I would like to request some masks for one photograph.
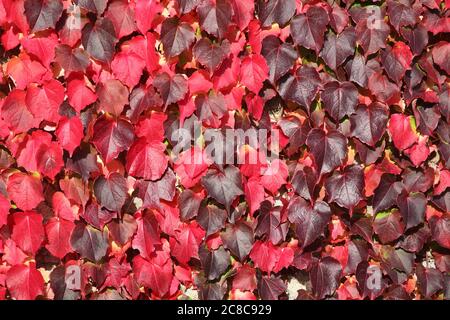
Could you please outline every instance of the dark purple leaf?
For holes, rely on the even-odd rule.
[[[262,43],[262,54],[266,60],[269,68],[269,80],[274,84],[285,74],[290,70],[298,56],[297,52],[292,45],[286,43],[282,43],[279,38],[271,35],[265,37]]]
[[[102,62],[106,63],[110,63],[115,53],[115,45],[117,40],[114,27],[111,21],[107,18],[102,18],[97,20],[95,24],[90,23],[85,26],[82,33],[82,42],[83,46],[88,53],[94,58]]]
[[[296,234],[301,248],[304,248],[313,243],[324,231],[326,226],[329,222],[331,217],[331,210],[327,203],[318,200],[313,207],[302,198],[300,197],[296,197],[291,200],[287,209],[289,221],[295,225]]]
[[[238,223],[228,225],[225,231],[221,234],[221,238],[223,242],[225,248],[229,249],[233,255],[237,257],[242,263],[246,258],[250,252],[253,246],[254,238],[253,229],[249,225],[244,222],[236,222]]]
[[[57,0],[26,0],[24,3],[25,14],[27,18],[29,25],[33,32],[41,31],[50,28],[54,28],[62,13],[63,9],[63,5],[61,1]]]
[[[317,128],[310,131],[306,143],[310,150],[314,158],[315,165],[320,175],[322,175],[333,171],[337,167],[343,165],[347,154],[347,139],[340,132],[332,130],[326,132]]]
[[[314,196],[314,191],[316,183],[318,178],[316,173],[311,167],[305,167],[301,170],[296,171],[291,181],[292,184],[296,193],[302,197],[307,200],[312,200]]]
[[[188,91],[188,82],[184,76],[180,74],[176,74],[172,77],[166,73],[162,73],[157,75],[154,80],[153,84],[158,90],[164,102],[165,109],[171,104],[179,101],[184,98]]]
[[[338,122],[344,117],[349,115],[353,113],[358,102],[358,91],[356,87],[353,83],[349,82],[344,82],[340,83],[336,81],[334,81],[326,84],[322,93],[321,94],[321,98],[325,109],[332,118]]]
[[[210,235],[215,233],[220,230],[225,226],[225,222],[228,216],[226,211],[214,205],[206,205],[208,206],[201,207],[198,213],[197,220],[198,222],[206,232],[206,238]]]
[[[387,2],[388,6],[387,10],[387,14],[389,18],[389,22],[393,25],[395,29],[399,32],[401,27],[406,26],[411,26],[415,25],[418,21],[419,17],[419,12],[413,8],[413,1],[409,0],[399,0],[401,1],[388,0]]]
[[[100,176],[95,180],[94,185],[94,193],[97,199],[101,205],[109,210],[119,212],[124,204],[127,196],[127,190],[126,179],[120,174],[116,172],[112,172],[108,177]]]
[[[198,5],[196,10],[199,16],[200,24],[203,29],[210,34],[215,36],[219,38],[224,38],[232,21],[232,17],[233,11],[231,4],[228,0],[204,0]]]
[[[388,107],[376,101],[368,106],[363,105],[359,105],[354,114],[350,118],[352,135],[358,138],[362,142],[372,147],[374,147],[384,134],[387,126],[389,113]]]
[[[170,18],[163,21],[161,28],[161,40],[164,49],[164,53],[166,57],[171,58],[177,56],[190,47],[190,45],[194,42],[195,38],[194,31],[190,25],[185,22],[181,22],[176,18]]]
[[[103,13],[107,6],[108,2],[107,0],[75,0],[74,2],[78,4],[80,7],[85,9],[91,12],[95,13],[99,16]]]
[[[425,211],[426,213],[427,200],[423,193],[408,193],[405,189],[397,198],[397,204],[400,209],[401,214],[407,230],[418,225],[424,221]]]
[[[278,300],[280,295],[286,291],[287,287],[283,280],[279,278],[272,276],[262,276],[258,281],[258,285],[257,289],[259,294],[263,300]]]
[[[340,263],[335,259],[331,257],[325,257],[319,261],[314,264],[310,272],[310,277],[312,288],[313,295],[318,299],[324,299],[325,297],[333,295],[336,289],[338,288],[342,272],[342,267]]]
[[[295,13],[296,9],[295,0],[258,0],[258,16],[261,22],[263,27],[268,27],[275,23],[281,26],[287,25],[287,23]]]
[[[418,282],[418,286],[422,294],[427,298],[431,298],[433,295],[444,287],[444,276],[439,270],[431,268],[426,268],[421,265],[418,265],[416,272]]]
[[[377,188],[375,189],[372,203],[373,209],[375,213],[383,211],[388,209],[395,205],[397,200],[397,196],[401,193],[402,187],[401,182],[396,182],[396,176],[392,174],[382,174],[380,182]]]
[[[186,221],[191,219],[197,216],[200,205],[203,198],[191,190],[189,189],[185,189],[180,195],[179,201],[180,207],[180,216],[183,221]]]
[[[261,204],[260,213],[258,217],[258,222],[257,226],[255,230],[255,235],[258,237],[266,236],[274,245],[276,245],[285,240],[287,233],[289,229],[289,224],[287,220],[283,220],[283,216],[282,207],[272,207],[272,205],[269,201],[265,201]]]
[[[400,214],[398,210],[395,209],[389,212],[384,212],[378,213],[375,217],[373,224],[374,231],[378,236],[381,243],[385,244],[391,242],[398,239],[403,233],[405,228],[404,224],[402,223]]]
[[[210,169],[207,173],[202,179],[202,184],[205,188],[210,196],[212,197],[221,204],[225,206],[228,212],[230,211],[230,207],[232,203],[236,197],[243,194],[242,182],[242,178],[239,169],[229,164],[223,171],[223,172],[217,169]]]
[[[324,40],[324,36],[329,20],[328,12],[322,7],[316,6],[312,6],[307,9],[306,13],[295,16],[292,20],[290,28],[291,34],[295,44],[302,46],[308,49],[314,50],[318,54],[322,48]]]
[[[332,69],[335,70],[350,56],[354,53],[355,49],[356,36],[353,27],[347,27],[341,34],[337,35],[331,32],[328,34],[321,52],[320,55],[328,66]]]
[[[328,178],[325,184],[329,202],[335,202],[339,205],[348,209],[352,212],[354,207],[364,198],[364,173],[362,168],[357,165],[352,165],[346,167],[342,173],[335,173],[332,177]]]
[[[199,253],[200,260],[202,265],[203,269],[208,280],[213,280],[219,278],[227,269],[230,264],[230,256],[229,252],[225,250],[222,246],[215,250],[210,250],[205,247],[207,246],[200,246]]]
[[[72,233],[70,240],[71,245],[75,251],[79,253],[82,257],[90,260],[94,262],[100,261],[106,254],[109,246],[108,239],[108,233],[106,230],[100,231],[90,226],[83,223],[78,223]]]
[[[202,38],[194,45],[193,50],[193,54],[197,61],[205,67],[211,74],[220,66],[223,61],[230,53],[230,44],[228,40],[224,40],[220,45],[212,43],[208,38]]]

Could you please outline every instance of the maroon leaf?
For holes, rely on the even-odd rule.
[[[125,178],[121,174],[114,172],[107,177],[101,176],[96,179],[94,185],[94,193],[100,204],[104,207],[112,211],[120,211],[125,202],[127,194],[127,187]]]
[[[391,174],[382,174],[380,182],[377,188],[375,189],[374,194],[372,205],[375,213],[388,209],[394,205],[397,201],[397,197],[400,193],[402,189],[401,183],[396,181],[395,175]]]
[[[433,59],[435,63],[449,75],[450,75],[450,61],[449,63],[450,55],[450,44],[447,42],[443,42],[441,41],[433,48],[432,53]]]
[[[220,45],[213,44],[208,38],[202,38],[194,45],[193,50],[194,57],[199,61],[199,63],[206,67],[209,72],[211,73],[215,71],[229,54],[230,52],[230,45],[228,40],[224,40]]]
[[[285,74],[290,70],[298,56],[298,54],[294,48],[294,47],[286,43],[282,43],[277,37],[273,36],[268,36],[263,39],[262,45],[262,54],[265,58],[269,67],[269,79],[273,84],[277,81]]]
[[[103,0],[75,0],[74,2],[78,4],[80,7],[84,8],[89,11],[95,13],[99,16],[103,13],[107,6],[107,1]]]
[[[213,280],[218,278],[227,270],[230,263],[230,256],[229,252],[225,250],[222,246],[215,250],[208,250],[205,246],[201,246],[199,250],[199,257],[205,272],[205,274],[208,280]]]
[[[108,224],[108,229],[110,230],[112,238],[114,241],[122,245],[126,244],[127,242],[131,240],[132,236],[136,233],[137,227],[136,221],[132,216],[128,214],[124,214],[121,220],[114,220]]]
[[[314,191],[316,182],[318,177],[316,173],[311,167],[306,167],[301,170],[297,170],[292,178],[291,182],[297,194],[307,200],[312,200],[314,196]]]
[[[362,142],[372,147],[374,147],[384,134],[386,130],[388,119],[388,111],[386,106],[376,102],[371,104],[367,107],[363,105],[358,106],[354,114],[350,117],[351,125],[352,135],[358,138]]]
[[[330,114],[332,118],[339,122],[343,117],[348,116],[353,113],[358,102],[358,91],[355,85],[350,82],[344,82],[340,83],[336,81],[334,81],[326,84],[322,93],[321,98],[323,102],[325,110]]]
[[[112,219],[117,217],[117,212],[112,212],[106,209],[101,208],[96,202],[91,202],[93,203],[88,204],[85,210],[82,215],[82,216],[86,221],[89,224],[100,230],[102,230],[105,224],[111,221]]]
[[[283,212],[281,207],[276,207],[272,208],[272,204],[268,201],[264,201],[261,205],[260,211],[260,215],[258,217],[258,222],[257,226],[255,230],[255,234],[258,238],[265,235],[274,245],[276,245],[285,240],[289,228],[289,224]]]
[[[285,283],[279,278],[272,276],[262,276],[258,281],[258,285],[257,289],[262,299],[267,300],[278,300],[280,295],[286,291],[287,287]]]
[[[164,102],[165,108],[169,105],[173,103],[177,102],[183,99],[188,91],[188,84],[186,78],[179,74],[177,74],[172,77],[166,73],[162,73],[157,76],[154,80],[153,84],[159,91]]]
[[[304,248],[311,244],[323,233],[326,226],[329,222],[331,217],[331,210],[327,203],[318,200],[313,207],[300,197],[296,197],[290,201],[287,211],[288,211],[288,216],[290,221],[295,224],[296,229],[296,234],[299,240],[301,248]]]
[[[164,22],[162,23],[161,32],[161,41],[163,45],[164,49],[164,53],[166,57],[171,58],[176,56],[180,54],[185,50],[189,48],[194,41],[194,31],[189,24],[185,22],[181,22],[175,18],[164,19]]]
[[[419,18],[418,11],[412,6],[412,1],[408,0],[396,1],[391,0],[387,1],[388,5],[387,13],[389,17],[389,21],[394,27],[398,32],[401,27],[415,25]]]
[[[41,31],[50,28],[55,28],[56,23],[59,19],[62,13],[63,9],[63,4],[58,0],[27,0],[24,2],[25,14],[29,24],[33,32]]]
[[[436,107],[432,107],[428,108],[422,106],[418,106],[414,109],[414,113],[417,125],[418,130],[421,134],[430,136],[434,136],[434,131],[438,124],[440,117],[439,111]]]
[[[275,23],[283,27],[291,18],[295,13],[296,9],[294,0],[258,0],[258,15],[263,27],[268,27]]]
[[[423,222],[426,210],[427,198],[421,193],[409,193],[405,190],[397,196],[397,204],[400,209],[401,214],[407,230],[418,225]]]
[[[445,248],[450,249],[450,219],[446,218],[442,218],[434,217],[430,219],[431,234],[432,232],[432,239],[436,241],[439,245]]]
[[[202,179],[202,184],[208,192],[208,194],[221,204],[225,206],[229,213],[231,204],[238,195],[243,195],[242,183],[242,179],[240,171],[235,167],[229,164],[223,171],[223,172],[217,169],[210,169],[207,173]]]
[[[309,147],[313,156],[315,165],[320,175],[331,172],[337,167],[343,165],[345,159],[347,155],[347,151],[346,147],[347,143],[347,138],[337,131],[333,130],[326,132],[318,128],[311,130],[306,141],[307,146]]]
[[[82,38],[82,42],[83,46],[90,55],[94,58],[102,62],[108,63],[111,62],[115,52],[115,45],[117,40],[113,24],[108,18],[102,18],[97,20],[95,24],[90,23],[83,29]]]
[[[444,287],[444,278],[442,274],[439,270],[430,268],[426,268],[421,265],[419,265],[416,270],[416,273],[418,281],[418,285],[422,294],[427,298],[429,298]]]
[[[405,43],[401,42],[397,42],[393,47],[389,47],[385,50],[383,52],[381,56],[381,60],[387,74],[393,81],[397,83],[402,80],[406,70],[411,69],[410,65],[413,57],[411,52],[409,48]]]
[[[324,36],[329,20],[328,12],[323,8],[318,6],[312,6],[307,9],[306,14],[299,14],[292,19],[291,28],[291,34],[295,44],[300,45],[306,48],[314,50],[318,54],[322,48],[324,40]]]
[[[116,121],[107,115],[104,115],[97,119],[94,125],[94,134],[92,140],[92,142],[95,146],[105,161],[108,162],[117,157],[119,153],[129,148],[134,140],[134,134],[132,125],[128,122],[122,119]]]
[[[204,0],[198,5],[196,10],[199,16],[200,24],[203,29],[210,34],[215,36],[219,38],[223,38],[227,32],[228,28],[232,21],[232,16],[233,10],[231,5],[229,1],[223,0]]]
[[[198,194],[193,191],[189,189],[185,189],[181,194],[179,199],[180,205],[180,213],[181,219],[185,221],[193,218],[197,216],[200,206],[201,202],[203,199],[200,194]]]
[[[88,66],[90,62],[89,60],[89,56],[83,49],[79,48],[72,49],[70,46],[62,44],[55,48],[55,59],[61,66],[65,71],[70,72],[84,72]]]
[[[376,20],[375,23],[379,25],[375,26],[370,25],[371,21],[363,19],[358,22],[356,27],[357,41],[361,46],[364,50],[366,57],[371,54],[375,53],[381,48],[385,48],[386,44],[386,38],[388,37],[390,30],[389,26],[382,20]]]
[[[306,121],[302,124],[300,120],[296,117],[292,116],[293,117],[287,117],[280,120],[278,124],[283,132],[283,134],[289,137],[289,152],[293,154],[293,153],[297,152],[300,147],[304,145],[308,134],[311,128],[310,127],[308,121]]]
[[[382,258],[382,262],[385,263],[384,270],[396,269],[402,272],[407,274],[407,275],[411,273],[413,269],[415,254],[407,252],[401,249],[395,249],[391,246],[382,246],[380,250],[380,257]]]
[[[398,210],[393,210],[389,212],[382,212],[376,215],[373,225],[374,230],[380,239],[381,243],[385,244],[393,241],[398,239],[402,235],[404,231],[404,224],[400,220],[400,215]]]
[[[321,85],[321,81],[319,75],[315,69],[310,67],[303,66],[297,70],[295,74],[288,77],[286,81],[282,82],[279,87],[279,94],[285,99],[306,107],[308,111],[312,101],[313,101]]]
[[[207,125],[214,127],[218,127],[218,122],[225,114],[227,110],[225,100],[223,95],[219,92],[217,94],[211,91],[208,95],[200,94],[195,99],[195,105],[199,119]]]
[[[243,262],[250,252],[252,248],[254,240],[254,236],[252,228],[244,222],[238,222],[229,226],[228,224],[225,231],[221,233],[221,238],[225,247],[230,250],[232,254],[236,256],[239,260],[239,261]]]
[[[348,27],[341,33],[337,35],[333,33],[328,33],[327,37],[320,55],[331,69],[335,70],[350,56],[354,53],[355,49],[356,36],[353,27]]]
[[[428,226],[426,225],[425,225],[417,231],[409,234],[401,240],[399,241],[398,246],[399,247],[407,251],[412,252],[420,252],[431,237],[431,232]]]
[[[168,201],[172,201],[176,193],[176,177],[172,170],[168,169],[161,179],[154,182],[145,180],[139,180],[135,183],[135,187],[138,191],[138,197],[142,199],[143,202],[142,207],[145,208],[151,208],[160,209],[160,199]]]
[[[342,173],[335,174],[326,181],[325,185],[327,194],[328,194],[330,202],[335,202],[339,205],[348,209],[352,212],[353,208],[364,198],[363,188],[364,190],[364,173],[361,167],[357,165],[352,165],[346,167]]]
[[[108,241],[108,234],[106,230],[100,231],[90,226],[83,223],[77,223],[72,233],[70,241],[71,245],[75,251],[79,253],[82,257],[90,260],[94,262],[100,261],[106,254],[109,246]]]
[[[318,299],[322,299],[333,294],[338,287],[341,276],[342,270],[341,264],[335,259],[331,257],[325,257],[319,261],[314,264],[310,272],[310,277],[312,288],[313,295]]]
[[[225,226],[225,222],[228,216],[226,211],[214,205],[206,205],[208,206],[201,207],[198,213],[197,220],[198,222],[206,232],[206,237],[220,230]]]
[[[197,5],[202,1],[200,0],[176,0],[177,3],[181,13],[188,13],[197,7]]]

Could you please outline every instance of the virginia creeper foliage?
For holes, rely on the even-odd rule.
[[[450,0],[329,0],[0,0],[0,226],[0,299],[361,299],[450,299]],[[217,163],[206,151],[206,131],[212,129],[224,136],[226,130],[270,130],[268,147],[277,158],[265,159],[263,149],[245,144],[227,154],[224,163]],[[187,139],[187,147],[175,158],[180,139],[174,134],[179,128],[200,133],[200,138]],[[257,154],[259,160],[253,163],[248,160]]]

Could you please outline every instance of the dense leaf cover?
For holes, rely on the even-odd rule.
[[[0,299],[328,299],[450,299],[450,0],[333,1],[265,0],[0,0],[0,49],[2,72],[0,83]],[[246,144],[231,153],[232,162],[216,163],[205,151],[205,138],[187,140],[188,148],[174,158],[177,141],[173,134],[180,127],[192,132],[196,121],[200,122],[200,135],[207,129],[271,129],[269,146],[278,158],[251,164],[241,160],[263,152]],[[273,148],[275,136],[279,138],[279,150]]]

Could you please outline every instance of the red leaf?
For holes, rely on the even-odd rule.
[[[254,263],[256,267],[257,267],[263,271],[270,274],[273,270],[278,262],[279,254],[275,246],[269,241],[266,242],[258,241],[253,245],[252,251],[250,253],[250,257]]]
[[[58,138],[58,140],[62,147],[69,152],[69,155],[72,156],[73,152],[77,148],[84,137],[83,131],[83,127],[81,121],[78,117],[74,117],[70,118],[62,117],[59,122],[57,129],[55,133]]]
[[[171,251],[173,256],[182,264],[187,264],[191,258],[199,259],[198,252],[199,245],[201,240],[204,236],[204,231],[196,224],[192,223],[188,225],[184,223],[176,234],[175,239],[171,239]]]
[[[265,60],[262,56],[257,54],[253,54],[244,58],[241,65],[240,78],[242,83],[250,90],[257,94],[263,86],[263,82],[268,78],[268,74],[269,70],[267,64]]]
[[[40,202],[44,200],[42,184],[41,185],[40,179],[35,176],[29,175],[22,173],[18,172],[11,175],[8,180],[7,186],[7,190],[8,194],[11,199],[20,209],[25,210],[31,210],[35,208]]]
[[[158,223],[154,215],[150,213],[151,214],[144,214],[136,220],[137,224],[137,232],[133,240],[132,244],[133,248],[139,250],[141,256],[145,258],[150,259],[152,255],[155,250],[155,245],[160,244],[160,239],[159,237],[160,231],[158,227]]]
[[[394,144],[396,148],[402,151],[406,149],[418,141],[418,137],[415,131],[415,125],[414,120],[412,117],[401,114],[395,114],[391,116],[388,125],[388,130],[390,134]]]
[[[72,251],[70,243],[70,238],[73,230],[75,226],[73,222],[61,219],[53,218],[45,225],[46,236],[47,234],[48,243],[46,246],[50,253],[56,257],[61,259],[68,253]]]
[[[129,174],[136,177],[139,177],[150,180],[157,180],[161,178],[167,167],[168,162],[167,157],[164,153],[165,145],[160,142],[147,142],[144,138],[140,138],[132,145],[127,155],[126,167]]]
[[[93,128],[94,134],[92,138],[92,142],[95,146],[106,162],[108,162],[116,158],[119,153],[129,148],[133,142],[134,138],[133,126],[125,120],[119,118],[117,121],[106,115],[104,115],[96,120]]]
[[[44,280],[40,272],[36,268],[34,263],[30,263],[29,265],[16,265],[11,268],[6,275],[6,284],[10,293],[13,298],[20,300],[34,300],[38,296],[44,294]]]
[[[45,238],[44,229],[42,224],[43,220],[43,216],[33,211],[27,211],[25,212],[18,212],[12,215],[13,222],[14,224],[12,233],[11,238],[23,251],[34,255],[37,252]]]

